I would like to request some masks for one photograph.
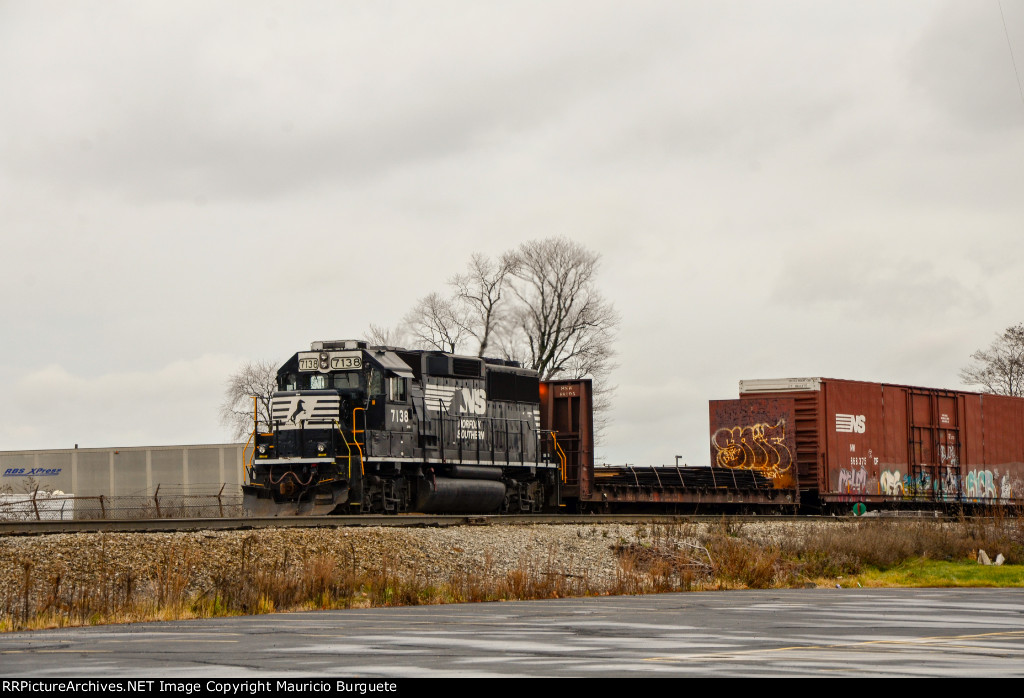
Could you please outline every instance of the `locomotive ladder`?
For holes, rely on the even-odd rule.
[[[364,433],[365,429],[357,430],[355,420],[355,410],[359,410],[364,408],[356,408],[353,411],[353,427],[352,431],[353,437],[351,443],[348,439],[340,423],[334,422],[345,446],[347,450],[348,470],[348,479],[351,480],[352,476],[352,469],[353,447],[355,447],[355,453],[358,457],[359,471],[361,476],[365,474],[362,447],[356,435],[358,433]]]

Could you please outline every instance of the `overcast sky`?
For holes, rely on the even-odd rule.
[[[283,360],[316,339],[360,338],[370,324],[395,326],[414,302],[463,269],[473,251],[496,255],[526,240],[565,235],[602,255],[601,289],[622,315],[611,422],[598,456],[611,464],[708,463],[708,400],[735,397],[739,379],[822,376],[955,388],[971,353],[1024,316],[1024,99],[1016,72],[1024,73],[1024,0],[785,2],[753,1],[278,2],[0,1],[0,235],[2,312],[0,450],[225,442],[230,435],[217,418],[227,376],[248,359]]]

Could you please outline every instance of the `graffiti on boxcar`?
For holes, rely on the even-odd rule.
[[[867,472],[865,467],[861,466],[858,470],[841,468],[839,472],[838,488],[839,492],[848,494],[857,493],[865,493],[867,484]]]
[[[943,469],[938,477],[934,477],[928,472],[924,471],[914,474],[902,475],[899,470],[883,470],[879,478],[879,492],[886,495],[911,497],[932,494],[938,499],[955,498],[962,492],[964,496],[973,499],[998,499],[1009,502],[1013,495],[1013,486],[1007,473],[999,477],[998,473],[990,470],[970,470],[962,480],[957,472],[951,469]]]
[[[904,494],[904,486],[903,479],[899,470],[891,471],[885,470],[880,474],[879,483],[880,493],[888,495],[900,496]]]
[[[937,499],[945,499],[959,494],[961,486],[960,477],[955,470],[943,469],[936,477],[926,470],[915,473],[904,475],[898,470],[885,470],[880,474],[879,483],[879,493],[892,496],[917,497],[932,495]]]
[[[936,493],[947,496],[956,496],[961,490],[961,478],[957,471],[950,469],[943,469],[942,475],[935,481]]]
[[[774,426],[766,422],[744,426],[724,427],[717,430],[712,437],[711,442],[715,450],[716,464],[721,467],[758,471],[769,477],[777,477],[792,468],[792,455],[784,443],[786,436],[786,421],[780,418]]]
[[[972,470],[967,473],[965,495],[970,498],[989,499],[997,498],[1007,501],[1013,497],[1013,489],[1008,474],[1003,474],[1002,478],[998,478],[997,471],[987,470]]]
[[[922,471],[915,474],[909,474],[904,477],[904,494],[911,496],[919,496],[926,495],[932,490],[933,482],[931,475],[927,471]]]
[[[956,445],[951,443],[950,445],[939,444],[938,449],[939,447],[940,465],[947,467],[959,467],[958,449]]]
[[[966,496],[972,498],[995,498],[997,494],[994,477],[992,472],[988,470],[972,470],[967,473],[966,482]]]

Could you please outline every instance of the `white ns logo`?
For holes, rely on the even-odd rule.
[[[848,433],[865,433],[866,429],[866,415],[860,415],[842,414],[836,413],[836,431]]]
[[[482,415],[486,414],[486,391],[483,389],[462,388],[455,391],[451,403],[450,412],[457,414],[467,414]]]

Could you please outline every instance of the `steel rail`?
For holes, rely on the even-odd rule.
[[[423,514],[365,515],[170,519],[15,521],[0,521],[0,535],[32,535],[89,532],[178,532],[224,530],[249,530],[271,528],[330,528],[383,526],[392,527],[444,527],[474,525],[553,525],[668,524],[691,522],[716,522],[739,523],[766,522],[822,522],[826,521],[852,523],[893,518],[880,516],[874,517],[789,515],[707,515],[595,514],[449,515]],[[954,521],[957,517],[934,516],[928,512],[914,517],[937,521]],[[897,518],[911,518],[907,512]]]

